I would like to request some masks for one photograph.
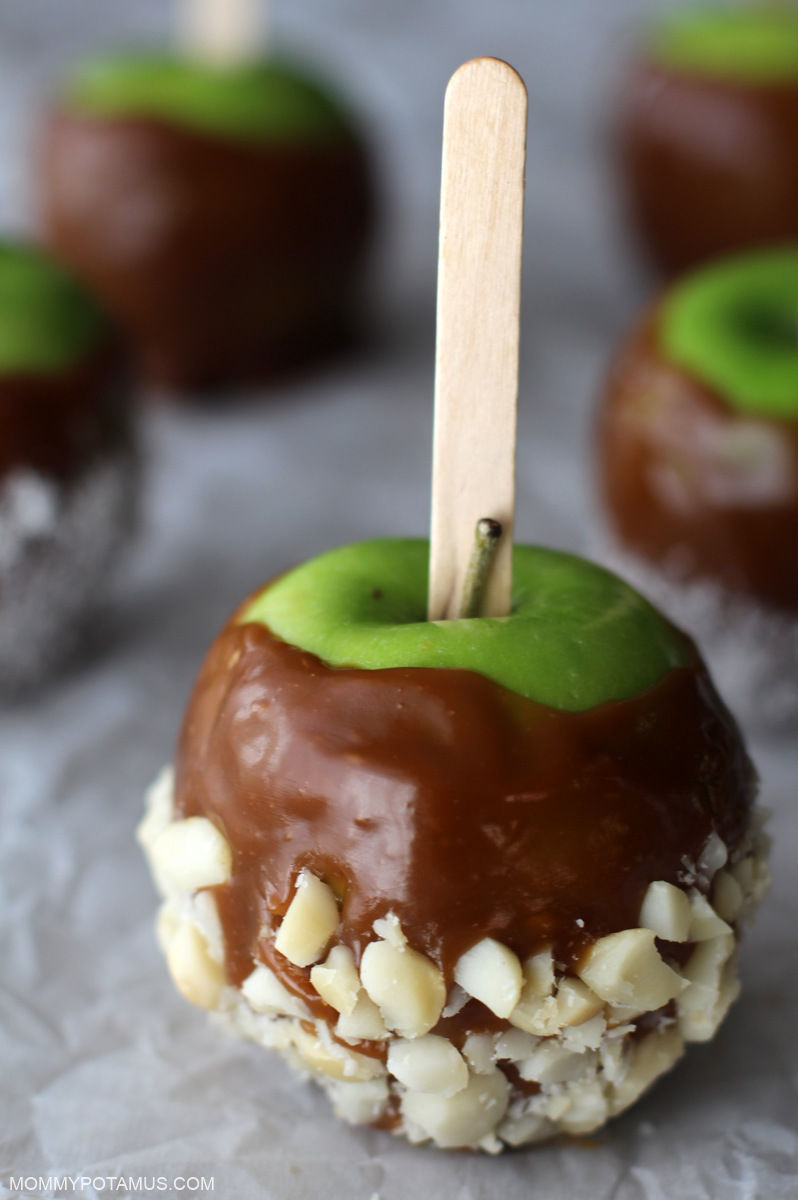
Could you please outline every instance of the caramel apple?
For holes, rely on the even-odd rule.
[[[798,16],[790,6],[750,6],[734,9],[697,7],[666,16],[649,36],[627,74],[618,115],[617,148],[627,214],[651,263],[667,276],[727,253],[798,238]]]
[[[41,201],[44,236],[53,251],[95,290],[135,342],[144,372],[150,380],[173,389],[209,387],[261,380],[290,368],[301,368],[345,343],[353,333],[374,209],[371,174],[362,138],[343,106],[304,72],[275,60],[221,64],[172,55],[125,54],[89,62],[72,72],[45,126],[41,159]]]
[[[591,1132],[635,1101],[693,1042],[710,1040],[737,993],[737,928],[767,887],[765,847],[754,805],[755,780],[742,740],[693,643],[621,579],[583,559],[547,548],[510,544],[512,478],[526,91],[508,64],[480,58],[459,69],[447,89],[442,195],[432,539],[381,539],[339,547],[279,575],[242,604],[210,649],[188,704],[175,761],[151,788],[139,836],[163,899],[156,927],[172,978],[182,995],[319,1081],[341,1118],[439,1146],[487,1151]],[[459,512],[488,512],[462,535]],[[466,564],[453,551],[471,545]]]
[[[798,613],[798,548],[794,539],[798,515],[798,338],[794,321],[798,300],[798,250],[787,249],[736,258],[701,269],[666,292],[648,310],[620,347],[610,368],[603,399],[599,433],[599,466],[604,497],[613,528],[623,546],[678,578],[709,580],[725,591],[787,613]]]
[[[62,662],[95,617],[106,596],[108,571],[133,517],[135,469],[126,363],[113,328],[83,287],[34,247],[4,242],[0,246],[0,687],[5,693],[32,683]]]

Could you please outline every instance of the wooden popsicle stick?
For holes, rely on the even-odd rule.
[[[221,66],[231,66],[257,56],[262,48],[266,15],[266,0],[178,0],[179,41],[190,56]]]
[[[438,282],[429,603],[429,620],[457,617],[478,521],[490,517],[502,525],[502,533],[486,584],[480,616],[503,616],[510,612],[514,502],[514,481],[527,95],[523,80],[508,64],[489,57],[466,62],[454,73],[447,87],[444,114]]]

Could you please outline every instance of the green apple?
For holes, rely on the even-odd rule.
[[[0,371],[25,373],[56,372],[66,368],[79,359],[107,333],[107,321],[93,300],[76,281],[48,256],[32,246],[0,241]]]
[[[798,15],[792,7],[762,5],[744,8],[712,7],[687,9],[667,17],[658,28],[650,48],[653,60],[685,72],[743,82],[764,83],[798,79]]]
[[[538,547],[515,546],[513,612],[505,618],[476,618],[431,622],[426,619],[429,543],[419,539],[381,539],[340,547],[295,568],[266,587],[244,608],[239,621],[264,623],[274,635],[313,654],[331,666],[376,669],[399,667],[461,668],[482,674],[520,695],[560,710],[579,711],[610,701],[631,697],[653,686],[668,670],[694,661],[693,645],[642,597],[610,572],[572,555]]]
[[[255,61],[229,67],[217,66],[172,55],[140,53],[110,56],[82,64],[72,75],[66,93],[67,103],[77,111],[96,116],[136,116],[160,119],[204,132],[241,140],[274,143],[299,141],[326,142],[351,135],[350,123],[339,103],[297,69],[280,61]]]
[[[665,297],[659,327],[659,339],[665,357],[720,393],[732,408],[757,417],[798,418],[798,246],[725,259],[688,276]]]

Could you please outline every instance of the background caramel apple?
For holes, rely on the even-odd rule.
[[[0,244],[0,690],[7,693],[33,683],[62,663],[86,633],[106,600],[108,572],[133,519],[136,470],[126,360],[111,324],[83,288],[54,262],[34,247],[6,242]]]
[[[300,369],[346,343],[355,333],[365,257],[372,231],[374,204],[371,172],[362,136],[343,106],[301,69],[273,60],[224,65],[176,56],[128,54],[90,61],[71,73],[44,129],[40,181],[43,232],[50,248],[97,292],[132,337],[148,379],[172,389],[201,388],[257,381],[293,368]]]
[[[682,9],[663,20],[645,40],[627,73],[618,112],[617,149],[627,214],[647,256],[657,270],[668,276],[728,252],[798,238],[798,14],[789,7],[760,5],[735,9],[711,8]]]

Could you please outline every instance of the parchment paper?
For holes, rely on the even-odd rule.
[[[215,1196],[277,1200],[531,1197],[582,1200],[777,1200],[798,1195],[795,1006],[798,983],[793,912],[798,835],[795,801],[796,738],[751,743],[773,818],[775,887],[742,951],[743,994],[714,1043],[691,1048],[684,1062],[635,1108],[593,1139],[488,1158],[409,1147],[381,1133],[351,1129],[336,1121],[311,1085],[297,1082],[275,1056],[229,1040],[173,992],[152,935],[155,896],[132,836],[144,787],[171,753],[180,717],[200,656],[234,604],[263,578],[334,543],[380,534],[425,532],[431,420],[434,275],[441,101],[446,78],[459,61],[483,51],[508,57],[530,86],[530,143],[517,537],[580,549],[588,542],[594,504],[588,461],[592,400],[608,348],[642,293],[613,225],[611,197],[602,173],[601,113],[626,19],[644,6],[618,0],[565,0],[559,5],[445,3],[296,0],[275,13],[277,30],[342,76],[370,119],[391,200],[393,224],[382,257],[381,333],[367,355],[272,395],[212,411],[149,409],[143,422],[148,461],[144,522],[137,547],[119,581],[113,616],[90,657],[38,695],[0,713],[0,1195],[8,1195],[11,1176],[94,1176],[78,1196],[118,1195],[103,1177],[166,1181],[160,1194],[182,1195],[180,1178],[212,1177]],[[6,1],[0,11],[0,211],[12,228],[30,223],[24,148],[31,103],[58,62],[91,44],[113,41],[124,25],[140,34],[165,28],[165,5],[68,0]]]

